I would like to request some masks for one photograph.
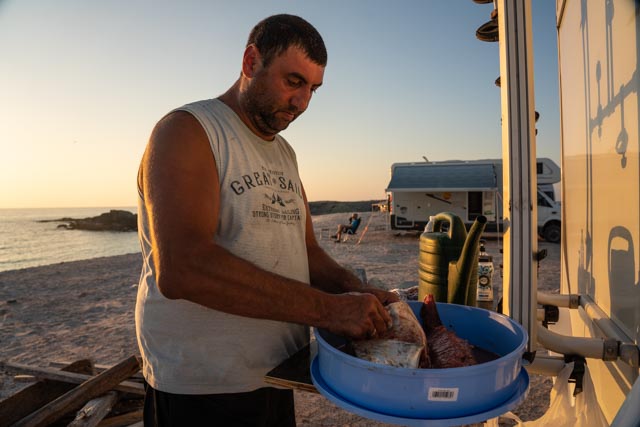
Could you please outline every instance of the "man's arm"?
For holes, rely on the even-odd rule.
[[[369,293],[375,295],[383,305],[400,300],[397,294],[372,287],[369,287],[364,284],[350,271],[343,267],[324,251],[317,241],[313,228],[312,220],[306,194],[303,188],[303,194],[307,208],[306,231],[306,243],[308,254],[311,282],[312,286],[327,292],[333,293],[354,292]]]
[[[156,267],[158,288],[164,296],[171,299],[184,299],[214,309],[242,316],[292,322],[328,329],[335,333],[355,337],[362,337],[375,329],[383,332],[390,317],[376,298],[371,296],[333,295],[261,269],[251,263],[232,254],[215,243],[213,238],[217,230],[219,210],[219,178],[207,136],[197,120],[187,112],[175,112],[164,118],[154,129],[141,164],[141,188],[149,214],[154,263]]]

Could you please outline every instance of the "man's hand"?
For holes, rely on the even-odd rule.
[[[335,295],[336,303],[333,307],[331,318],[326,319],[326,323],[323,327],[334,334],[355,339],[371,338],[386,331],[392,325],[392,320],[382,301],[392,302],[392,298],[391,293],[373,288],[366,288],[365,293],[351,292],[343,294]]]

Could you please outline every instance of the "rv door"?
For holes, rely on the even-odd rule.
[[[414,226],[415,206],[415,202],[411,193],[399,193],[397,192],[393,194],[391,210],[391,229],[412,229]]]

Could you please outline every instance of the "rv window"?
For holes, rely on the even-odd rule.
[[[537,197],[537,202],[538,206],[548,207],[552,207],[551,206],[549,203],[540,192],[538,192]]]
[[[473,221],[479,216],[483,214],[482,210],[483,206],[482,201],[482,192],[473,192],[469,191],[468,194],[468,221]]]

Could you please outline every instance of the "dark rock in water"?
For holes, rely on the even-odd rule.
[[[80,219],[67,217],[54,220],[45,220],[39,222],[62,222],[66,224],[57,225],[57,228],[62,228],[72,230],[107,231],[137,231],[137,215],[128,211],[118,210],[111,210],[107,213],[104,213],[98,216]]]

